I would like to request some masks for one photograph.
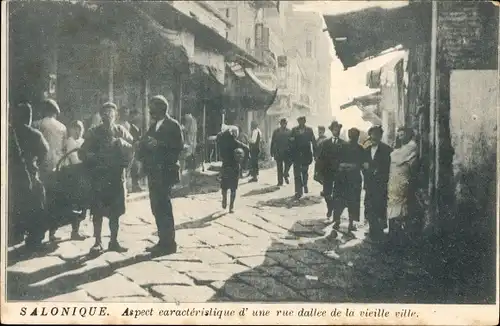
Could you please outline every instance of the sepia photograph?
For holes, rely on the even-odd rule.
[[[499,1],[156,1],[11,0],[2,3],[2,258],[1,281],[2,321],[70,323],[245,324],[409,324],[434,325],[440,323],[485,325],[498,323],[498,208],[497,155],[498,143],[500,16]]]

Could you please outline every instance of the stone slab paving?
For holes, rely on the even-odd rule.
[[[229,214],[220,208],[220,193],[213,193],[174,199],[173,204],[176,215],[176,239],[178,243],[178,252],[168,256],[152,257],[144,250],[158,240],[156,227],[147,199],[138,199],[128,203],[127,212],[121,219],[119,239],[130,250],[125,253],[106,252],[98,257],[86,257],[93,242],[92,237],[82,241],[62,241],[56,250],[45,256],[23,260],[8,267],[8,275],[17,275],[16,282],[23,282],[22,275],[28,275],[27,282],[35,298],[37,289],[40,300],[124,302],[161,302],[252,301],[307,301],[309,297],[321,299],[333,288],[349,285],[340,283],[337,276],[334,280],[328,280],[329,274],[325,266],[333,261],[323,253],[323,249],[332,249],[335,243],[326,241],[322,249],[303,247],[322,236],[321,231],[324,220],[324,204],[316,199],[321,189],[317,183],[311,183],[311,194],[297,203],[292,203],[290,198],[293,194],[293,185],[278,188],[274,186],[275,175],[273,170],[261,171],[261,181],[254,183],[242,182],[239,193],[248,195],[237,199],[235,214]],[[91,221],[86,220],[82,224],[82,233],[92,235]],[[63,227],[56,233],[64,239],[69,239],[70,227]],[[55,285],[60,293],[46,297],[43,290]],[[109,239],[109,229],[105,222],[103,230],[105,248]],[[340,273],[350,280],[347,275],[353,268],[345,267]],[[261,204],[271,199],[275,200],[271,206]],[[350,252],[348,261],[355,260],[356,256]],[[49,275],[37,274],[46,269]],[[349,250],[346,239],[344,250]],[[287,238],[295,239],[287,242]]]

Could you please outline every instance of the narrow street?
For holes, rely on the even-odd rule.
[[[219,193],[210,193],[173,199],[176,222],[178,253],[168,256],[152,258],[144,249],[156,242],[156,228],[147,197],[137,198],[129,203],[127,214],[122,217],[119,238],[128,251],[125,255],[108,251],[96,258],[89,258],[87,254],[93,242],[92,237],[80,242],[69,241],[70,227],[59,229],[57,235],[64,239],[51,250],[36,257],[24,258],[13,252],[9,254],[8,279],[8,295],[11,300],[142,302],[272,301],[339,302],[396,302],[420,303],[441,301],[474,300],[473,293],[477,293],[478,298],[484,298],[479,289],[485,277],[453,274],[457,271],[464,271],[463,262],[443,260],[440,251],[413,250],[408,247],[405,251],[371,243],[364,239],[366,227],[362,223],[354,235],[347,234],[347,217],[345,211],[340,232],[332,231],[325,218],[325,207],[321,197],[319,183],[311,182],[310,193],[297,202],[292,199],[293,184],[279,188],[275,186],[275,170],[262,170],[260,182],[251,184],[242,181],[235,213],[230,214],[221,210]],[[87,219],[82,224],[82,232],[89,237],[92,233],[91,222]],[[104,231],[106,247],[109,237],[109,231],[106,225]],[[476,264],[469,259],[466,263]]]

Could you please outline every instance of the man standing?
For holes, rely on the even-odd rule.
[[[180,123],[168,115],[169,105],[167,100],[164,96],[158,95],[152,98],[150,102],[150,116],[154,122],[139,145],[138,157],[143,163],[148,179],[149,192],[151,208],[156,221],[158,232],[159,242],[154,246],[146,250],[155,254],[171,254],[177,252],[177,245],[175,239],[175,232],[174,219],[171,198],[171,191],[173,186],[180,181],[179,170],[179,157],[183,148],[183,137]]]
[[[287,127],[287,119],[283,117],[280,121],[280,127],[275,130],[272,135],[271,146],[270,145],[271,156],[275,159],[277,166],[277,170],[278,186],[283,186],[283,179],[288,185],[289,181],[289,171],[291,164],[289,156],[289,152],[291,131]]]
[[[67,129],[64,124],[57,120],[61,110],[55,100],[47,99],[42,104],[42,108],[43,118],[40,120],[34,123],[34,127],[40,131],[50,146],[48,154],[41,164],[40,169],[40,178],[49,192],[51,187],[51,182],[54,182],[53,177],[53,173],[59,160],[62,158],[65,153],[65,148],[67,137]],[[55,235],[57,229],[55,226],[51,226],[49,233],[49,240],[54,241],[58,240]]]
[[[248,182],[258,182],[259,168],[258,162],[259,160],[260,149],[262,134],[260,130],[256,121],[252,121],[251,126],[251,136],[249,140],[250,158],[250,172],[251,178]]]
[[[337,176],[340,162],[341,149],[345,142],[339,138],[342,125],[335,121],[333,121],[329,128],[332,133],[331,139],[324,140],[321,144],[319,150],[318,161],[317,168],[323,183],[323,191],[322,193],[327,206],[327,216],[329,219],[332,215],[334,207],[334,195],[333,191]]]
[[[361,169],[364,157],[364,149],[358,144],[360,132],[355,128],[351,128],[348,132],[349,142],[341,147],[339,170],[335,179],[334,190],[334,201],[333,206],[334,228],[337,229],[340,225],[340,218],[343,211],[347,206],[349,217],[349,221],[348,232],[356,231],[354,223],[359,221],[360,209],[360,200],[362,180],[361,175]]]
[[[379,240],[383,234],[383,230],[387,225],[387,196],[390,165],[390,155],[392,151],[391,147],[382,142],[383,129],[379,126],[374,126],[369,129],[368,134],[370,138],[370,145],[366,147],[363,167],[365,195],[365,216],[369,223],[369,234],[375,240]]]
[[[316,141],[313,130],[311,127],[306,126],[306,118],[304,116],[297,118],[298,126],[293,128],[291,132],[291,153],[293,165],[295,188],[295,195],[296,199],[302,198],[303,193],[308,193],[308,169],[313,160],[313,156],[316,152]]]

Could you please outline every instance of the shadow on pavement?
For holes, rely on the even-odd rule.
[[[319,196],[306,196],[301,198],[297,200],[294,196],[286,197],[271,199],[264,201],[260,201],[256,204],[260,206],[279,207],[284,208],[305,207],[315,205],[322,202],[323,198]]]
[[[278,186],[268,186],[268,187],[256,189],[250,191],[242,195],[241,197],[248,197],[253,196],[266,194],[274,192],[279,190],[281,188]]]
[[[227,300],[253,302],[326,302],[405,303],[464,304],[481,303],[495,303],[495,273],[489,273],[495,254],[487,255],[481,246],[464,250],[471,242],[467,239],[455,239],[454,246],[447,245],[445,239],[423,239],[420,243],[399,247],[389,246],[386,242],[374,243],[364,239],[364,233],[361,229],[353,235],[343,231],[330,233],[323,231],[324,236],[314,236],[322,223],[319,219],[297,222],[291,229],[288,235],[296,236],[293,229],[310,228],[310,232],[299,238],[291,244],[286,241],[274,241],[264,254],[260,257],[262,262],[256,267],[230,277],[209,301],[215,302]]]
[[[196,229],[205,228],[210,226],[212,222],[226,215],[228,213],[226,212],[216,212],[204,217],[196,220],[183,223],[175,226],[176,231],[186,229]]]

